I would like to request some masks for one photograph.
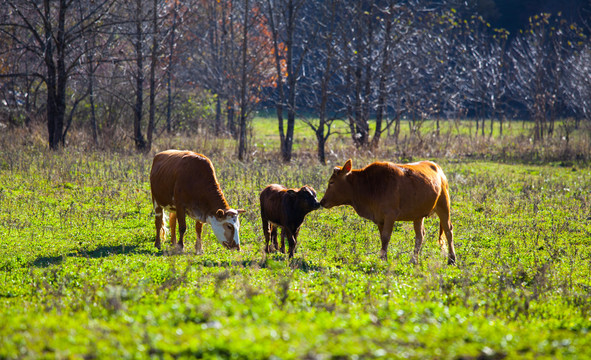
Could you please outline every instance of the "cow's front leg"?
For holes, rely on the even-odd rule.
[[[425,233],[424,224],[424,218],[417,219],[419,220],[414,220],[415,240],[415,245],[413,254],[411,258],[410,263],[414,264],[418,264],[418,259],[423,243]]]
[[[380,253],[380,258],[383,260],[387,260],[387,250],[393,228],[394,223],[394,219],[387,219],[382,222],[378,223],[378,228],[379,228],[382,247]]]
[[[196,220],[195,228],[196,230],[196,239],[195,248],[196,254],[200,255],[203,254],[202,245],[202,237],[201,239],[202,233],[203,223],[198,220]]]

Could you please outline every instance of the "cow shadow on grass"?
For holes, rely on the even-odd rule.
[[[154,252],[153,250],[149,250],[137,244],[123,244],[121,245],[113,245],[101,246],[91,250],[87,250],[83,249],[65,254],[54,256],[39,257],[32,262],[33,266],[42,268],[60,264],[61,263],[68,258],[84,258],[95,259],[107,257],[114,255],[136,255],[151,254],[155,256],[161,256],[163,255],[162,251]]]

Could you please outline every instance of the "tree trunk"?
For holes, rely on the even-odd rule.
[[[247,57],[248,35],[248,24],[249,4],[249,0],[244,0],[245,7],[244,12],[243,37],[242,58],[242,70],[241,87],[240,120],[240,128],[239,141],[238,158],[241,162],[245,159],[246,151],[246,137],[247,95]]]
[[[315,132],[317,140],[317,154],[319,162],[326,165],[325,146],[326,138],[324,133],[326,121],[326,111],[328,98],[327,89],[327,84],[328,80],[326,75],[322,80],[321,89],[321,99],[319,115],[319,123],[318,127]],[[330,57],[327,61],[327,74],[330,67]]]
[[[222,126],[221,102],[221,101],[219,93],[216,97],[215,119],[215,125],[214,132],[216,136],[219,136]]]
[[[134,108],[134,140],[136,149],[143,152],[146,147],[146,143],[141,131],[141,126],[143,107],[143,84],[144,80],[143,67],[143,56],[142,47],[143,39],[142,18],[141,20],[142,7],[141,0],[136,0],[136,34],[136,41],[135,45],[136,57],[136,68],[137,72],[136,77],[136,100]]]
[[[227,128],[233,138],[236,138],[235,114],[235,108],[234,101],[230,98],[227,102]]]
[[[378,90],[378,99],[376,113],[376,127],[372,143],[372,147],[375,149],[379,147],[379,143],[382,131],[382,123],[385,111],[386,93],[386,77],[389,72],[389,60],[391,35],[392,21],[391,16],[387,16],[386,19],[384,38],[384,43],[382,51],[382,61],[379,81]],[[388,12],[389,14],[393,14],[393,6],[391,5]]]
[[[173,1],[173,17],[169,47],[169,62],[167,72],[167,110],[166,125],[166,129],[169,134],[172,132],[172,107],[173,103],[172,94],[172,76],[173,58],[175,41],[175,37],[177,16],[177,1]]]
[[[147,152],[151,150],[155,120],[156,104],[155,106],[156,86],[155,71],[157,64],[158,43],[157,38],[158,31],[157,16],[158,0],[153,0],[152,29],[153,32],[152,37],[152,47],[150,69],[150,83],[149,106],[149,118],[147,130],[147,142],[145,150]]]
[[[93,56],[92,52],[88,50],[88,46],[85,44],[88,55],[88,90],[90,106],[91,129],[93,141],[95,146],[99,146],[98,135],[98,128],[96,116],[94,97],[94,73]],[[93,44],[94,47],[94,41]]]
[[[281,55],[279,49],[278,30],[275,23],[273,6],[271,0],[267,1],[269,13],[269,21],[273,43],[275,65],[277,76],[278,102],[277,100],[276,108],[278,124],[278,128],[280,139],[280,145],[282,157],[286,152],[285,145],[286,143],[285,138],[283,112],[284,112],[283,105],[285,102],[285,97],[283,81],[284,81],[281,63]]]
[[[294,7],[293,0],[288,0],[288,10],[287,39],[286,43],[287,47],[287,72],[288,70],[287,79],[288,84],[287,123],[287,131],[284,140],[284,144],[282,153],[283,161],[288,163],[291,159],[294,133],[295,115],[296,76],[293,61],[293,41],[295,21]]]

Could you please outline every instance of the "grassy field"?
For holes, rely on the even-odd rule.
[[[139,155],[132,152],[95,152],[73,146],[55,153],[27,142],[3,140],[0,152],[0,358],[125,358],[314,359],[417,358],[429,359],[591,358],[591,171],[583,164],[525,165],[476,160],[454,154],[430,158],[440,163],[449,178],[458,265],[449,267],[435,242],[439,224],[435,217],[426,221],[427,238],[418,266],[408,264],[414,243],[411,223],[400,223],[393,232],[387,263],[378,259],[379,239],[376,226],[347,207],[315,211],[306,218],[299,237],[298,253],[291,262],[283,254],[264,255],[257,194],[270,182],[292,187],[311,184],[322,197],[333,166],[353,155],[355,168],[396,153],[385,147],[381,153],[357,153],[336,141],[327,166],[302,153],[289,165],[278,163],[270,122],[258,122],[249,162],[235,162],[229,141],[207,138],[159,138],[155,151],[171,147],[192,149],[209,155],[216,167],[219,181],[231,206],[248,210],[241,217],[242,253],[230,252],[217,243],[208,225],[204,229],[204,255],[194,255],[195,232],[190,221],[185,252],[173,252],[168,242],[160,252],[153,245],[155,235],[148,178],[152,155]]]

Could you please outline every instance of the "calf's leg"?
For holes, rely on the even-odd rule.
[[[270,243],[271,239],[270,238],[270,230],[271,232],[270,226],[272,226],[263,216],[262,220],[262,224],[263,232],[265,240],[265,250],[266,254],[271,252]]]
[[[282,248],[284,251],[284,240],[285,234],[286,232],[288,242],[289,250],[289,259],[293,258],[295,250],[297,243],[297,241],[294,234],[289,230],[285,228],[282,231]]]
[[[279,251],[278,238],[277,240],[278,234],[278,227],[272,224],[271,225],[271,240],[273,252]]]
[[[286,253],[285,241],[286,237],[286,229],[282,227],[281,230],[281,246],[279,251],[284,254]],[[277,241],[275,243],[277,247],[278,246]],[[275,240],[277,240],[276,234],[275,236]]]

